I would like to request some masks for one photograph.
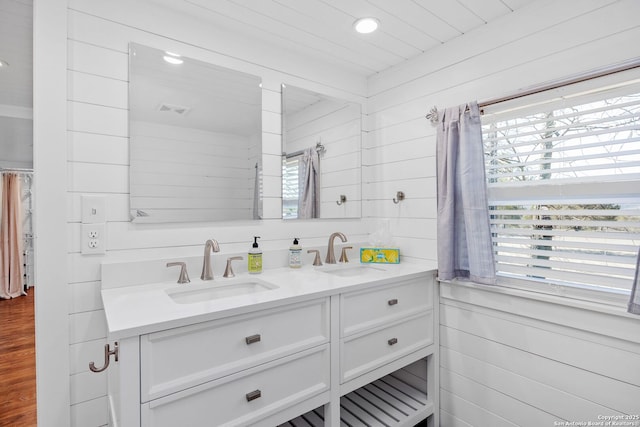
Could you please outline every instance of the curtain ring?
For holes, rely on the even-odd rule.
[[[405,195],[404,192],[400,191],[399,190],[396,194],[396,197],[394,198],[393,199],[394,204],[398,204],[401,201],[405,199]]]
[[[347,199],[346,195],[340,195],[340,197],[338,201],[336,201],[337,206],[338,205],[343,205],[341,204],[346,203]]]

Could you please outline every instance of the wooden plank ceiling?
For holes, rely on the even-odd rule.
[[[211,23],[303,56],[313,56],[329,64],[365,76],[374,74],[412,58],[426,51],[535,1],[531,0],[178,0],[157,0],[168,6],[207,20]],[[353,29],[354,20],[362,17],[376,17],[380,22],[380,30],[371,34],[357,34]]]
[[[226,29],[231,35],[235,34],[288,51],[303,58],[312,57],[327,65],[366,77],[401,63],[450,40],[537,0],[152,0],[168,7]],[[15,107],[30,109],[32,102],[31,77],[31,26],[32,0],[0,0],[0,58],[10,63],[11,67],[0,72],[0,113],[16,116]],[[380,30],[371,34],[357,34],[352,26],[356,18],[376,17],[380,22]],[[7,106],[11,106],[12,112],[6,113]]]

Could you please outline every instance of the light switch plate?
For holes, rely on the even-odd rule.
[[[106,200],[105,196],[95,195],[82,195],[81,198],[82,210],[81,221],[83,224],[106,223]]]
[[[106,254],[106,224],[102,223],[98,224],[81,224],[81,254]]]

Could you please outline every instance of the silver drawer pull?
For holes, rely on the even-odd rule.
[[[245,340],[246,344],[249,345],[261,341],[261,336],[260,334],[256,334],[246,337]]]
[[[388,305],[391,306],[398,304],[398,300],[396,299],[391,299],[389,300],[388,301]]]
[[[246,400],[249,402],[256,399],[261,397],[261,392],[258,388],[258,390],[255,390],[246,394]]]
[[[398,342],[397,338],[393,338],[388,340],[388,345],[390,346],[394,345]]]

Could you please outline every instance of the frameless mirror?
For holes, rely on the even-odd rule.
[[[236,219],[255,219],[260,217],[261,110],[261,78],[138,44],[130,43],[129,55],[130,214],[133,221],[148,222],[218,221]]]
[[[361,214],[361,160],[362,120],[360,104],[335,98],[300,88],[282,84],[283,158],[282,187],[284,219],[331,218],[359,218]]]

